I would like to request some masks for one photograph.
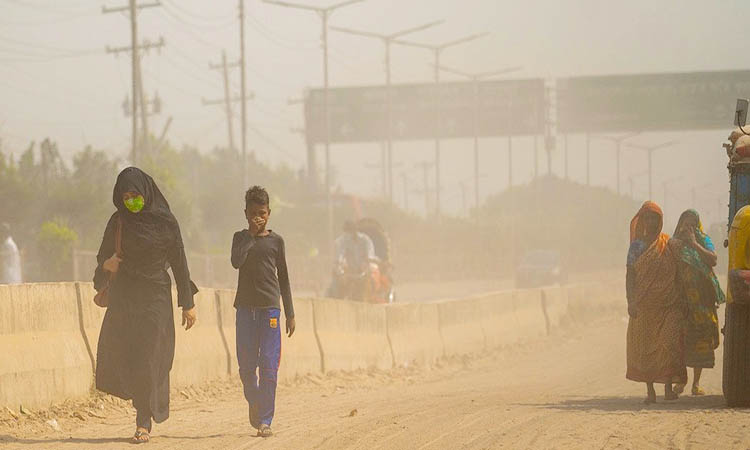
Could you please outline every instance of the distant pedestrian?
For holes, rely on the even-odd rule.
[[[5,222],[0,225],[0,284],[16,284],[22,282],[21,269],[21,262],[19,250],[10,233],[10,226]]]
[[[245,193],[245,214],[249,227],[235,233],[233,238],[231,260],[233,267],[239,270],[238,283],[234,305],[236,309],[236,342],[239,373],[244,389],[244,394],[249,406],[249,420],[252,427],[258,429],[258,436],[268,437],[272,435],[271,425],[275,411],[275,399],[281,352],[280,302],[282,298],[286,323],[286,333],[291,338],[296,327],[291,289],[286,261],[284,239],[279,235],[266,227],[271,213],[268,192],[262,187],[254,186]]]
[[[687,304],[687,313],[685,323],[685,338],[686,366],[695,369],[691,391],[693,396],[706,395],[700,385],[700,377],[704,368],[713,368],[715,364],[715,350],[719,345],[718,305],[725,302],[725,295],[713,270],[717,263],[717,256],[710,238],[703,230],[698,212],[692,209],[682,212],[676,228],[673,241],[678,259],[678,279],[681,287],[680,291],[684,297]],[[676,393],[681,393],[685,386],[681,384],[675,387]]]
[[[672,389],[673,384],[686,383],[687,377],[684,357],[683,324],[685,310],[683,298],[679,294],[677,282],[677,258],[669,241],[669,236],[661,232],[663,225],[663,214],[659,206],[652,202],[646,202],[632,220],[630,228],[630,246],[627,259],[626,288],[629,319],[627,334],[627,379],[648,384],[645,404],[656,402],[654,383],[665,383],[665,400],[675,400],[679,397]]]
[[[94,278],[95,290],[100,291],[109,283],[109,302],[101,328],[97,353],[96,378],[96,389],[126,400],[132,399],[136,413],[136,432],[131,441],[135,444],[149,442],[153,420],[159,424],[169,417],[170,371],[173,363],[175,347],[175,330],[170,277],[166,269],[171,266],[178,292],[178,304],[182,309],[182,323],[187,331],[197,321],[193,297],[197,290],[191,281],[178,222],[170,210],[168,203],[151,177],[137,168],[128,167],[119,174],[113,192],[113,202],[117,211],[109,219],[97,257],[98,264]],[[116,254],[116,235],[120,229],[122,254]]]

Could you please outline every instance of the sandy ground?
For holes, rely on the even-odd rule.
[[[275,448],[364,449],[484,449],[509,448],[570,449],[652,449],[750,448],[750,411],[726,409],[722,404],[720,370],[706,371],[703,382],[709,395],[698,398],[687,396],[675,402],[663,402],[648,406],[642,405],[645,387],[625,380],[625,318],[611,318],[585,328],[566,331],[541,342],[501,350],[480,358],[455,359],[431,370],[404,370],[388,373],[354,373],[302,379],[279,388],[274,438],[256,438],[247,421],[247,409],[236,381],[208,387],[204,392],[189,391],[175,395],[171,420],[155,427],[153,439],[147,449],[266,449]],[[55,431],[41,420],[22,419],[20,424],[7,420],[0,428],[0,449],[123,449],[132,447],[123,440],[133,433],[133,410],[110,405],[92,417],[85,408],[83,418],[59,417],[60,431]]]

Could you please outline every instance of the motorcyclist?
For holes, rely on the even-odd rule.
[[[373,242],[366,234],[358,231],[356,225],[351,221],[346,221],[343,226],[344,233],[336,239],[335,245],[338,265],[348,273],[365,273],[369,271],[370,262],[377,262],[377,258],[375,254]]]

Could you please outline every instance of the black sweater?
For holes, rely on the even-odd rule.
[[[265,236],[251,236],[249,231],[245,229],[234,234],[232,246],[231,261],[234,268],[239,269],[238,285],[234,305],[235,307],[270,308],[280,308],[279,297],[283,299],[285,317],[294,318],[294,311],[290,284],[285,255],[285,245],[281,236],[269,230],[269,234]]]

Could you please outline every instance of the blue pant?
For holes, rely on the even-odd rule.
[[[257,412],[258,423],[252,426],[257,426],[261,424],[271,425],[275,409],[275,397],[281,352],[280,310],[275,308],[269,309],[242,307],[238,307],[236,314],[236,341],[239,372],[244,389],[244,395],[249,405],[252,418],[253,410]]]

